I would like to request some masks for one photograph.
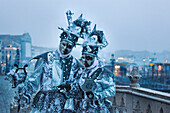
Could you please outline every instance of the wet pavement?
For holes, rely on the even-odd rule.
[[[10,103],[12,102],[14,94],[14,89],[11,88],[11,83],[9,81],[5,80],[4,81],[5,77],[4,75],[0,75],[0,113],[10,113]]]

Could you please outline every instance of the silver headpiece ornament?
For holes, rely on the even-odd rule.
[[[90,27],[89,27],[91,23],[91,22],[86,20],[82,18],[82,13],[79,17],[79,18],[73,21],[72,20],[72,16],[73,14],[70,10],[66,12],[67,19],[68,23],[68,27],[69,28],[65,29],[61,27],[58,27],[59,29],[63,31],[63,32],[60,37],[62,40],[68,40],[74,43],[75,44],[77,44],[78,38],[83,38],[89,34],[89,31]]]
[[[72,27],[72,15],[75,13],[72,13],[69,9],[66,13],[68,24],[68,26],[69,30],[71,25]]]
[[[100,48],[98,49],[101,49],[107,46],[108,44],[108,43],[103,32],[104,31],[96,30],[96,23],[92,31],[87,38],[86,36],[83,44],[84,45],[96,46]]]
[[[85,37],[84,39],[84,43],[82,45],[83,48],[82,53],[90,54],[96,56],[97,56],[99,50],[107,46],[108,44],[108,43],[104,35],[103,31],[97,30],[96,29],[96,25],[95,25],[92,31],[88,36],[89,37]]]

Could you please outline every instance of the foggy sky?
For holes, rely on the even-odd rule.
[[[74,13],[73,20],[78,18],[81,13],[83,13],[83,17],[92,22],[92,26],[97,23],[97,29],[103,30],[110,45],[104,50],[113,51],[123,49],[135,50],[139,51],[144,50],[148,50],[154,52],[160,52],[164,50],[170,50],[170,0],[81,0],[19,0],[0,0],[0,34],[20,35],[28,31],[32,39],[32,44],[45,47],[58,47],[59,38],[58,37],[61,32],[58,28],[58,26],[65,27],[67,26],[67,22],[65,12],[70,9]]]

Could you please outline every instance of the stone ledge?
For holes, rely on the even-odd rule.
[[[126,93],[142,97],[150,99],[156,101],[168,104],[170,104],[170,94],[162,92],[149,89],[138,87],[140,88],[132,88],[128,86],[116,86],[116,92],[119,93]]]

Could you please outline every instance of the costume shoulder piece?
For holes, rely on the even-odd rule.
[[[54,56],[52,51],[48,51],[48,52],[43,53],[32,58],[31,61],[32,63],[35,59],[38,61],[35,61],[35,65],[34,70],[38,67],[39,67],[39,65],[45,62],[47,63],[51,63],[53,60]]]
[[[38,59],[42,58],[43,59],[47,62],[49,62],[47,63],[51,62],[51,58],[55,57],[53,56],[53,52],[52,51],[48,51],[48,52],[43,53],[33,58],[34,59]]]
[[[107,74],[111,76],[114,76],[114,74],[108,69],[104,67],[103,66],[104,71],[102,72],[105,74]]]
[[[114,75],[111,71],[104,67],[102,67],[102,71],[98,77],[98,79],[100,79],[104,76],[110,77],[114,78]]]

